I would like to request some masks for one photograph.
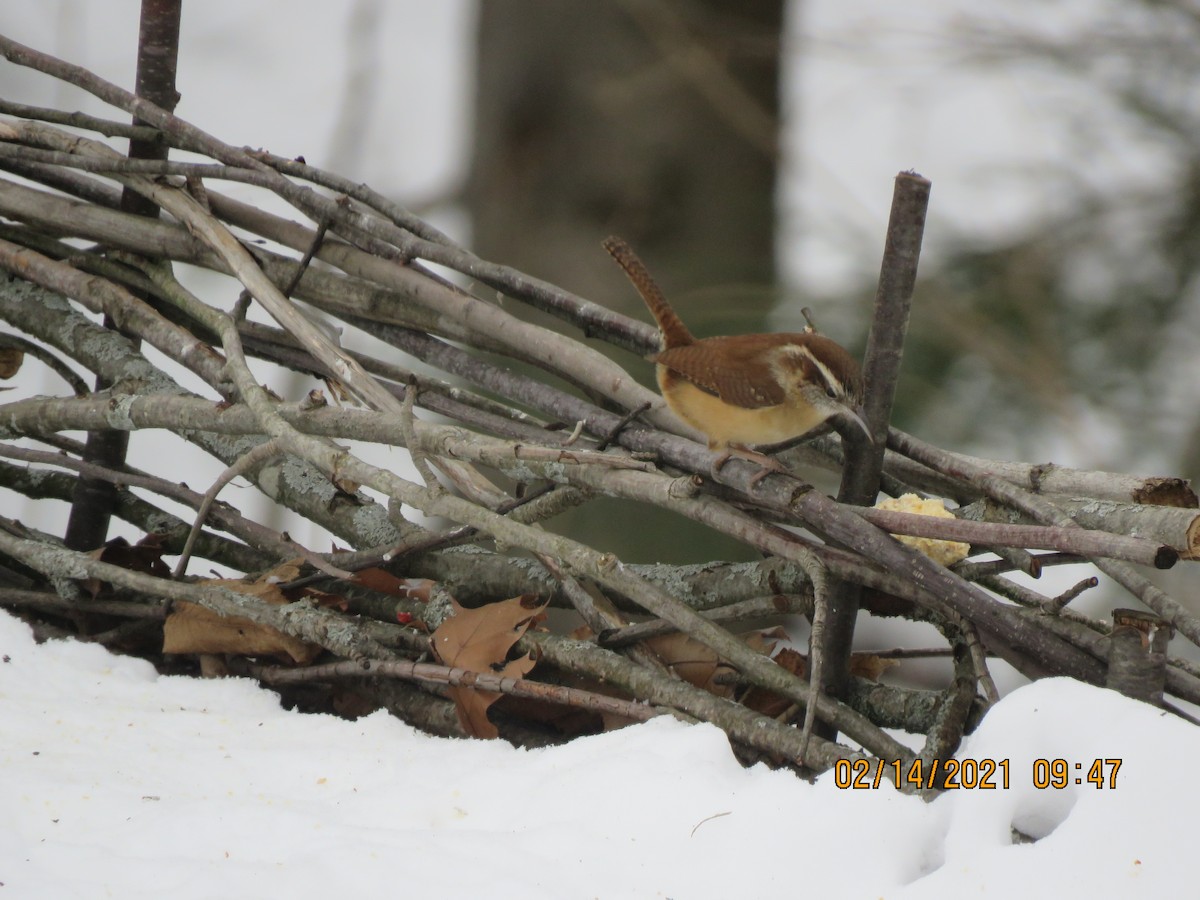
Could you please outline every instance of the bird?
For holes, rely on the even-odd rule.
[[[812,330],[796,333],[766,333],[694,338],[631,247],[622,238],[608,237],[602,245],[623,270],[654,316],[661,334],[661,350],[647,358],[656,364],[657,381],[663,398],[674,413],[706,436],[709,449],[720,453],[712,467],[715,474],[732,456],[751,459],[764,467],[750,479],[752,485],[773,472],[788,472],[776,459],[749,449],[754,445],[769,445],[797,438],[828,422],[861,429],[869,442],[873,435],[857,408],[862,399],[862,378],[858,362],[837,342]]]

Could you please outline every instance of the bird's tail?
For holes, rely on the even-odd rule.
[[[648,307],[655,319],[662,334],[663,350],[694,344],[693,336],[668,302],[662,292],[632,248],[621,238],[613,236],[604,240],[603,246],[621,267]]]

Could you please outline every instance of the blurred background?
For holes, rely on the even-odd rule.
[[[584,4],[534,0],[287,0],[207,0],[184,8],[177,114],[231,143],[267,148],[361,180],[421,213],[480,254],[647,319],[641,305],[598,245],[614,232],[630,240],[697,335],[799,328],[807,304],[823,332],[862,353],[895,173],[912,168],[933,181],[932,201],[895,419],[899,426],[949,448],[989,456],[1140,473],[1200,477],[1200,103],[1200,5],[1188,0],[1039,0],[840,3],[835,0],[597,0]],[[138,0],[49,0],[0,6],[0,31],[131,88],[137,38]],[[0,93],[15,100],[108,114],[112,111],[35,73],[0,63]],[[633,558],[670,558],[672,548],[639,542]],[[711,558],[713,552],[672,531],[666,543]],[[1188,600],[1182,572],[1159,582]],[[650,379],[650,366],[626,358],[624,364]],[[1081,573],[1051,574],[1070,584]]]

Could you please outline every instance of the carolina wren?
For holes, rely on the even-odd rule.
[[[656,364],[657,381],[666,403],[680,418],[706,435],[710,450],[724,451],[713,466],[716,471],[734,454],[752,459],[767,467],[752,479],[752,484],[773,471],[787,471],[774,459],[749,450],[749,445],[777,443],[803,435],[827,421],[838,419],[859,426],[870,440],[871,432],[855,409],[861,398],[861,377],[858,364],[839,344],[815,331],[694,338],[631,248],[621,238],[609,237],[603,245],[628,276],[654,316],[662,335],[662,350],[648,358]]]

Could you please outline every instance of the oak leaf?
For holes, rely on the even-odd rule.
[[[733,672],[732,668],[712,649],[683,633],[677,632],[644,640],[644,645],[654,652],[675,675],[694,686],[724,698],[733,697],[733,684],[719,682],[718,674]]]
[[[541,618],[545,604],[536,604],[532,597],[523,595],[474,609],[467,609],[452,600],[454,612],[432,633],[431,644],[439,660],[445,665],[478,673],[493,674],[520,679],[534,667],[536,661],[530,653],[512,660],[506,659],[512,647],[532,624]],[[450,687],[449,692],[464,730],[475,737],[496,738],[500,733],[487,717],[487,710],[502,694],[465,687]]]
[[[642,643],[650,649],[679,677],[693,685],[720,697],[732,698],[735,687],[733,680],[723,681],[720,676],[734,672],[734,667],[707,646],[681,632],[676,632],[648,639]],[[749,649],[768,657],[776,645],[774,638],[787,639],[787,633],[780,628],[764,631],[752,631],[739,636]]]
[[[302,665],[310,663],[322,652],[320,646],[306,642],[241,616],[222,616],[200,605],[186,602],[176,602],[164,625],[164,653],[208,654],[229,654],[254,657],[269,656]],[[283,585],[297,578],[301,569],[298,560],[285,563],[252,581],[240,579],[202,579],[198,584],[218,586],[234,592],[251,595],[273,605],[282,605],[291,601],[282,589]]]

